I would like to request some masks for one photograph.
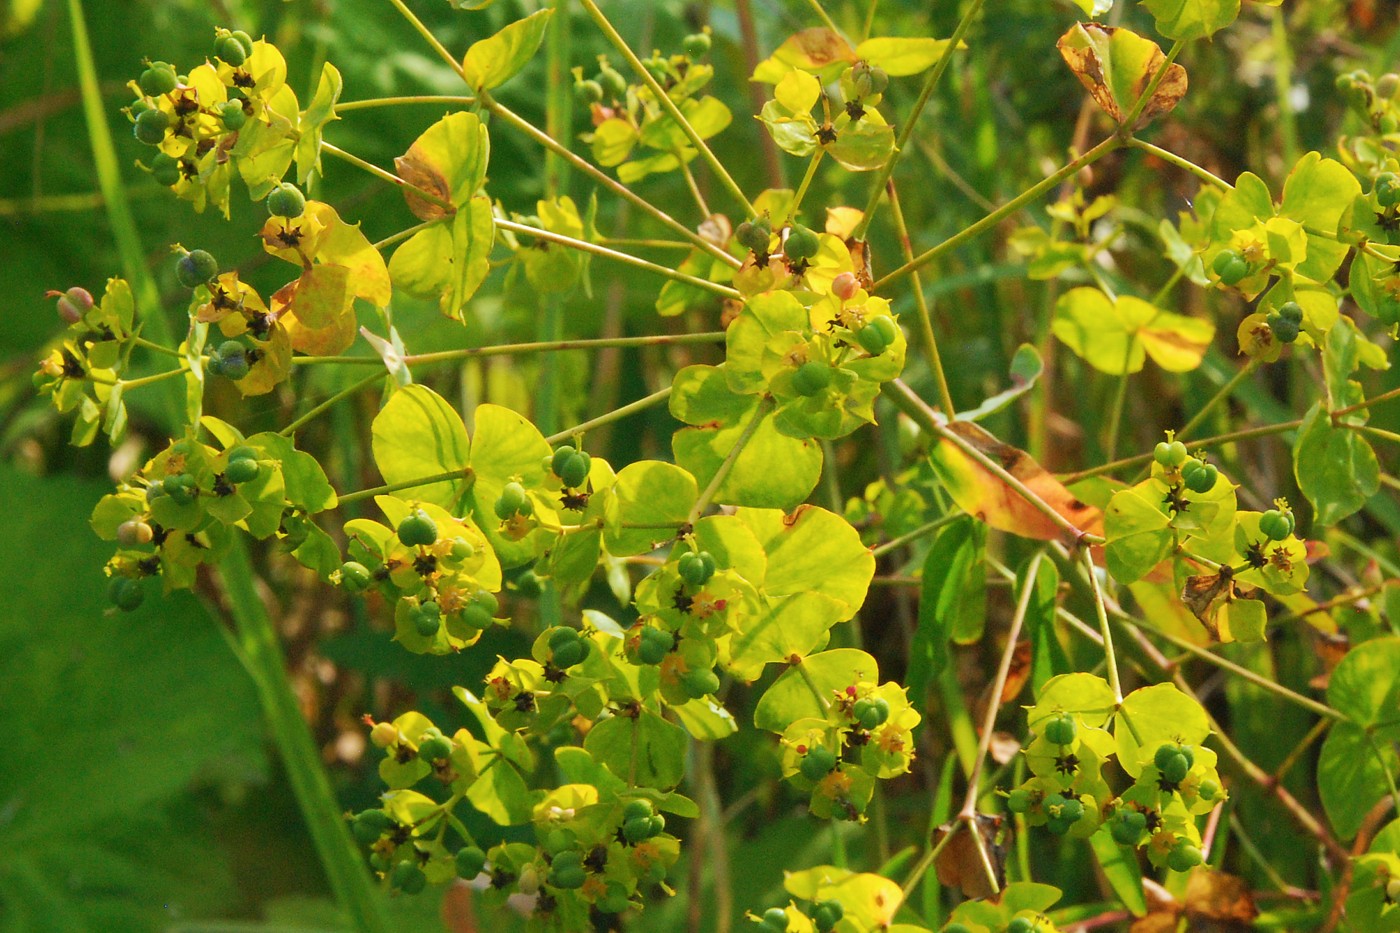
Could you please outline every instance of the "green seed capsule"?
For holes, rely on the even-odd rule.
[[[107,592],[109,601],[123,612],[135,611],[144,601],[144,589],[139,581],[127,576],[114,576],[109,582]]]
[[[418,749],[418,756],[423,762],[431,763],[449,758],[452,751],[452,742],[444,736],[438,735],[422,740]]]
[[[133,127],[133,133],[138,140],[148,145],[158,145],[164,140],[166,132],[170,124],[170,116],[163,111],[156,108],[139,113]]]
[[[711,36],[707,33],[701,32],[685,36],[682,42],[682,47],[686,55],[693,59],[702,57],[710,51],[712,43]]]
[[[459,877],[469,880],[476,878],[482,871],[486,862],[486,853],[476,846],[468,846],[459,850],[455,858],[456,870]]]
[[[832,380],[833,369],[827,362],[816,360],[811,360],[799,367],[794,374],[792,381],[792,387],[798,394],[807,397],[815,396],[829,386]]]
[[[799,763],[799,771],[807,779],[816,782],[826,777],[836,765],[837,759],[834,753],[822,746],[811,747]]]
[[[157,154],[152,160],[150,168],[152,177],[158,184],[167,187],[171,187],[177,184],[182,177],[179,161],[173,157],[162,152]]]
[[[182,286],[192,289],[205,284],[219,274],[219,263],[208,251],[197,249],[184,254],[178,261],[176,268],[176,279]]]
[[[400,541],[407,546],[429,546],[436,542],[438,533],[436,525],[432,518],[420,509],[411,513],[398,525],[396,533]]]
[[[370,809],[355,815],[351,823],[352,833],[356,840],[362,844],[367,845],[374,843],[389,829],[393,822],[389,815],[382,810]]]
[[[829,933],[844,916],[844,908],[840,901],[834,900],[817,901],[813,906],[811,916],[818,933]]]
[[[214,52],[216,58],[236,67],[242,65],[247,59],[249,52],[237,39],[230,35],[216,41]]]
[[[142,72],[138,80],[142,93],[149,97],[154,97],[169,93],[177,87],[177,77],[173,67],[166,62],[155,62]]]
[[[576,101],[588,105],[601,102],[605,93],[602,84],[596,80],[589,79],[576,81],[573,87]]]
[[[816,256],[820,248],[820,240],[815,232],[801,225],[794,224],[790,230],[784,245],[784,253],[788,259],[797,262],[809,261]]]
[[[305,210],[306,199],[302,192],[294,185],[289,183],[283,183],[274,188],[268,196],[266,203],[270,215],[286,218],[296,218],[302,216]]]
[[[426,875],[418,865],[412,862],[399,862],[393,869],[390,876],[391,884],[405,893],[412,895],[420,893],[425,887],[427,882]]]
[[[246,123],[248,115],[239,101],[229,101],[220,106],[220,117],[226,129],[231,132],[240,130]]]
[[[1023,788],[1016,788],[1009,792],[1007,798],[1007,809],[1014,813],[1025,813],[1030,809],[1033,803],[1033,798],[1031,792]]]
[[[1063,747],[1070,745],[1074,742],[1077,734],[1077,724],[1074,715],[1063,713],[1048,719],[1044,725],[1043,733],[1047,741]]]
[[[773,907],[764,912],[762,922],[765,925],[776,931],[787,931],[789,924],[789,919],[785,909],[777,907]]]
[[[229,462],[224,475],[226,480],[235,485],[250,482],[258,477],[261,472],[261,465],[257,460],[249,459],[243,459]]]

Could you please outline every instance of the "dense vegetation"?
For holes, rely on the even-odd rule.
[[[110,5],[69,2],[5,7],[0,210],[10,217],[6,374],[2,523],[17,556],[0,674],[13,747],[0,772],[0,930],[454,929],[1050,932],[1079,929],[1400,930],[1400,505],[1394,497],[1400,390],[1391,367],[1400,303],[1400,80],[1385,70],[1394,27],[1379,7],[1307,1],[1288,7],[1214,0],[933,5],[892,0],[694,3],[601,0]]]

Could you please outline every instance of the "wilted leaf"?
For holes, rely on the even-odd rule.
[[[949,440],[941,440],[933,450],[931,460],[935,472],[959,507],[995,528],[1025,537],[1041,540],[1061,540],[1073,538],[998,476],[989,471]],[[971,423],[954,421],[947,428],[996,463],[1027,487],[1081,534],[1100,534],[1103,529],[1101,512],[1077,498],[1024,451],[1002,442],[983,429]]]
[[[1063,58],[1099,106],[1117,123],[1122,124],[1146,89],[1152,78],[1165,61],[1165,56],[1156,44],[1124,28],[1103,26],[1092,22],[1075,24],[1057,43]],[[1187,87],[1187,74],[1182,66],[1172,63],[1131,129],[1137,129],[1159,115],[1170,112],[1185,94]]]
[[[948,833],[955,834],[942,849],[935,861],[935,870],[939,883],[946,887],[958,887],[967,898],[976,899],[988,897],[1005,887],[1005,870],[1006,850],[1000,839],[1003,821],[1002,817],[978,813],[970,825],[944,824],[934,831],[932,844],[937,847]],[[988,877],[988,863],[995,881]],[[987,855],[985,864],[981,852]]]

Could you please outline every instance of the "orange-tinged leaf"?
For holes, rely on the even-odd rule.
[[[1126,29],[1088,22],[1076,24],[1056,43],[1063,58],[1099,106],[1117,123],[1122,124],[1166,58],[1156,44]],[[1143,126],[1157,116],[1171,111],[1185,94],[1187,87],[1187,73],[1180,65],[1172,63],[1132,128]]]
[[[1185,899],[1186,913],[1195,919],[1223,922],[1229,924],[1239,924],[1248,929],[1259,913],[1249,888],[1241,878],[1201,866],[1192,871],[1188,881]]]
[[[960,508],[997,529],[1033,539],[1072,541],[1076,536],[1069,534],[1029,502],[1015,489],[949,441],[943,439],[933,450],[931,462],[942,483]],[[1102,514],[1098,509],[1081,501],[1024,451],[1002,442],[974,423],[955,421],[947,427],[974,448],[994,461],[1033,492],[1081,534],[1102,535]]]
[[[382,256],[365,237],[359,224],[347,224],[335,214],[333,223],[328,224],[315,257],[322,263],[339,265],[346,268],[353,296],[368,300],[377,307],[387,307],[392,294],[389,272]]]
[[[257,354],[247,376],[234,383],[244,396],[265,394],[290,375],[292,350],[289,331],[279,321],[273,324],[266,340],[252,339],[252,345]]]
[[[295,284],[287,310],[304,328],[323,329],[351,310],[348,289],[349,270],[345,266],[318,264],[306,270]]]

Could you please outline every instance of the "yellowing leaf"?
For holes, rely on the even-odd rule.
[[[1199,365],[1214,336],[1214,326],[1208,322],[1160,310],[1146,301],[1130,296],[1121,296],[1112,301],[1099,289],[1080,286],[1059,298],[1052,327],[1055,336],[1098,370],[1111,375],[1139,372],[1149,354],[1158,365],[1172,372],[1191,371]]]
[[[821,74],[825,77],[834,77],[837,67],[846,63],[854,63],[858,58],[851,46],[841,37],[829,29],[822,27],[814,27],[802,31],[790,37],[776,50],[771,57],[758,65],[753,75],[753,80],[768,83],[776,83],[792,69],[796,69]]]
[[[475,114],[462,112],[449,115],[424,131],[404,155],[395,160],[396,170],[403,179],[457,207],[465,205],[481,186],[485,178],[490,151],[489,138],[486,128]],[[405,188],[404,194],[410,210],[422,220],[430,220],[449,215],[452,211]]]
[[[804,71],[792,70],[777,83],[774,91],[775,99],[784,106],[795,113],[807,113],[816,104],[821,92],[820,84],[815,77]]]
[[[1124,28],[1108,27],[1091,22],[1077,24],[1062,36],[1057,45],[1063,58],[1100,107],[1121,125],[1146,89],[1152,78],[1165,61],[1165,56],[1156,44]],[[1187,87],[1187,75],[1184,68],[1172,63],[1131,129],[1141,127],[1157,116],[1171,111],[1185,94]]]
[[[931,66],[943,55],[951,40],[924,37],[902,38],[884,37],[868,39],[858,45],[855,51],[856,57],[882,69],[891,77],[909,76],[923,71]],[[966,48],[965,43],[960,43],[959,48]]]
[[[991,472],[950,441],[942,439],[933,450],[931,463],[940,480],[960,508],[997,529],[1025,537],[1041,540],[1064,540],[1068,535],[1047,516],[1032,505],[1000,477]],[[1099,510],[1079,500],[1024,451],[1002,442],[973,423],[955,421],[947,427],[976,449],[1000,465],[1082,533],[1102,534],[1102,516]]]

